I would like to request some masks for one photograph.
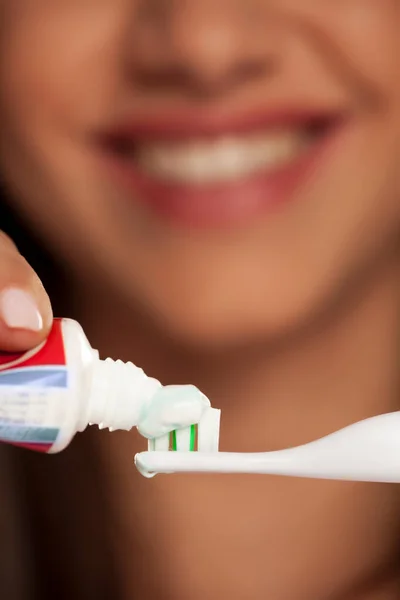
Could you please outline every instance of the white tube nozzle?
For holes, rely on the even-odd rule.
[[[136,466],[142,474],[149,475],[159,473],[197,472],[210,473],[239,473],[281,475],[297,477],[375,482],[400,483],[400,412],[393,412],[364,420],[320,439],[298,447],[277,451],[263,453],[157,452],[144,452],[135,457]]]

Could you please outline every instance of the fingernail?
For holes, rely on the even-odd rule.
[[[0,296],[0,315],[6,325],[11,329],[22,329],[37,332],[43,328],[43,319],[41,315],[34,299],[29,293],[17,288],[10,288],[3,291]]]

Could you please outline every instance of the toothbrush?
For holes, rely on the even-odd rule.
[[[138,454],[135,458],[135,463],[139,471],[148,478],[158,473],[177,473],[182,472],[201,473],[239,473],[280,475],[297,477],[375,482],[400,483],[400,411],[374,417],[361,421],[315,441],[289,449],[262,453],[226,453],[217,451],[215,441],[204,448],[199,443],[198,452],[183,452],[151,451]]]

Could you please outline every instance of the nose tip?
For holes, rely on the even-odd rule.
[[[264,76],[274,70],[275,60],[272,44],[268,42],[268,34],[259,24],[247,18],[241,12],[232,9],[232,0],[228,4],[221,0],[216,1],[205,0],[182,3],[181,10],[170,10],[159,19],[153,14],[152,21],[147,23],[146,34],[136,36],[134,55],[135,76],[145,83],[160,86],[165,85],[184,86],[189,90],[206,94],[239,85]]]
[[[214,23],[214,26],[194,27],[190,31],[185,27],[183,31],[176,32],[174,38],[175,42],[175,55],[188,78],[204,87],[211,86],[221,86],[244,79],[248,76],[263,73],[267,67],[267,62],[262,54],[257,52],[246,44],[243,33],[225,23]]]

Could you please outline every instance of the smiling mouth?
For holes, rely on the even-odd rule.
[[[227,134],[219,136],[202,136],[185,139],[161,139],[141,140],[129,135],[116,136],[108,140],[110,150],[129,167],[135,168],[145,176],[161,183],[200,187],[234,183],[261,173],[267,174],[283,168],[299,159],[328,133],[334,124],[332,119],[315,119],[301,127],[275,127],[263,132],[252,132],[241,134]]]
[[[287,201],[299,185],[318,165],[326,154],[325,150],[346,120],[341,113],[321,114],[295,113],[261,116],[256,115],[247,120],[214,122],[173,119],[149,123],[138,122],[125,125],[102,137],[101,142],[102,153],[113,174],[132,195],[133,200],[147,206],[154,212],[177,222],[199,226],[226,225],[256,216]]]

